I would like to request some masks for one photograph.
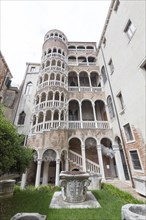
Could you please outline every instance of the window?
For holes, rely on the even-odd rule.
[[[109,111],[110,117],[111,119],[115,117],[115,115],[112,101],[111,96],[108,96],[107,101],[107,103]]]
[[[145,58],[140,65],[140,69],[141,68],[146,71],[146,58]]]
[[[11,85],[11,82],[10,77],[7,77],[5,83],[5,84],[8,89]]]
[[[120,4],[120,1],[118,0],[116,0],[114,6],[114,11],[117,11]]]
[[[32,82],[28,82],[30,83],[27,83],[25,93],[26,95],[30,95],[32,91]]]
[[[35,67],[33,65],[30,70],[30,72],[34,72],[35,71]]]
[[[19,125],[23,125],[24,124],[26,115],[24,111],[23,111],[19,114],[18,123]]]
[[[103,40],[103,45],[105,48],[106,44],[106,37],[104,37]]]
[[[111,58],[108,64],[109,65],[111,74],[114,72],[114,67],[112,59]]]
[[[141,164],[140,163],[139,156],[137,150],[134,150],[130,151],[130,154],[133,167],[135,170],[142,170]]]
[[[131,141],[135,140],[134,139],[131,128],[129,123],[128,123],[122,127],[124,127],[124,130],[126,137],[127,142]]]
[[[134,34],[136,29],[131,21],[132,20],[129,20],[124,30],[124,31],[127,35],[130,40],[132,38]]]
[[[101,71],[103,82],[105,84],[107,80],[106,71],[105,73],[105,68],[106,67],[102,66]]]
[[[123,97],[121,92],[119,92],[117,96],[119,102],[120,110],[124,110],[125,106],[124,105]]]

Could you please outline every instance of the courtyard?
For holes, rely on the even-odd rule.
[[[46,186],[42,186],[38,188],[34,188],[33,186],[27,186],[26,189],[22,190],[16,184],[13,197],[0,200],[0,220],[8,220],[17,213],[26,212],[33,212],[42,214],[47,216],[47,220],[65,220],[63,219],[70,220],[92,220],[96,219],[105,220],[121,220],[121,210],[122,206],[128,203],[139,204],[145,203],[143,201],[136,199],[126,192],[124,192],[115,187],[110,184],[102,184],[101,190],[93,190],[92,192],[95,197],[101,206],[101,208],[95,209],[97,208],[91,209],[53,209],[49,208],[50,203],[53,195],[55,191],[60,191],[60,187],[50,185]]]

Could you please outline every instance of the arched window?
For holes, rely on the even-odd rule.
[[[44,81],[48,81],[48,74],[45,74],[44,77]]]
[[[57,51],[57,49],[55,48],[53,48],[53,53],[56,53]]]
[[[23,125],[24,124],[26,115],[24,111],[23,111],[19,114],[18,123],[19,125]]]
[[[51,73],[50,78],[50,80],[54,80],[55,76],[54,73]]]
[[[61,66],[61,61],[59,59],[57,62],[57,66]]]
[[[59,111],[57,110],[55,110],[53,120],[58,120],[59,118]]]
[[[46,114],[45,121],[50,121],[51,119],[51,111],[49,110],[47,110]]]
[[[46,100],[53,100],[53,92],[51,90],[48,94],[48,99]]]
[[[62,67],[64,70],[65,66],[64,61],[62,64]]]
[[[58,49],[58,53],[61,54],[61,49]]]
[[[50,61],[48,60],[46,64],[46,68],[48,66],[50,66]]]
[[[61,114],[60,119],[63,120],[64,120],[64,111],[62,111]]]
[[[56,66],[56,60],[52,60],[52,66]]]
[[[103,82],[105,84],[107,80],[107,78],[105,68],[106,67],[102,66],[101,71]]]
[[[60,81],[60,76],[61,75],[57,74],[56,79],[58,81]]]
[[[64,82],[64,76],[62,76],[62,82]]]
[[[61,101],[64,101],[64,94],[62,92],[61,97]]]
[[[48,54],[52,53],[51,52],[51,49],[48,49]]]
[[[55,95],[55,100],[59,100],[59,92],[56,92]]]
[[[34,115],[33,118],[33,125],[37,124],[36,123],[36,115]]]
[[[107,101],[107,103],[109,111],[110,117],[111,119],[115,117],[115,115],[112,101],[111,96],[108,96]]]
[[[32,82],[28,82],[30,83],[27,83],[25,93],[26,95],[30,95],[32,91]]]
[[[44,116],[43,112],[40,112],[38,118],[38,123],[44,122],[43,121]]]
[[[46,100],[46,93],[42,93],[41,98],[41,102],[47,101]]]

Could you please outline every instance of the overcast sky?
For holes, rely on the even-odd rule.
[[[42,50],[42,46],[45,33],[51,29],[58,29],[62,31],[67,37],[69,41],[92,41],[98,44],[103,28],[111,0],[81,1],[60,1],[49,1],[51,0],[44,1],[14,0],[1,0],[1,8],[0,6],[1,13],[0,44],[0,48],[5,59],[13,76],[13,83],[21,84],[25,73],[26,67],[26,62],[40,62],[41,58]]]

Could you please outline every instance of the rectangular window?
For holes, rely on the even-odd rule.
[[[131,128],[129,123],[128,123],[122,127],[124,127],[124,130],[126,137],[127,142],[133,141],[134,139]]]
[[[30,70],[30,72],[34,72],[35,71],[35,67],[32,66]]]
[[[119,92],[117,96],[119,104],[120,110],[124,110],[125,106],[124,105],[123,97],[121,92]]]
[[[104,36],[103,43],[104,49],[106,45],[106,38]]]
[[[137,150],[134,150],[130,151],[130,154],[133,167],[135,170],[142,170],[141,163],[140,164],[139,156]]]
[[[130,40],[132,38],[134,34],[136,29],[131,21],[132,20],[129,20],[124,30],[124,31],[127,35]]]
[[[140,69],[141,68],[146,71],[146,57],[140,65]]]
[[[117,11],[120,4],[120,1],[118,0],[116,0],[114,6],[114,11]]]
[[[112,59],[111,58],[108,64],[109,65],[111,74],[114,72],[114,67]]]

